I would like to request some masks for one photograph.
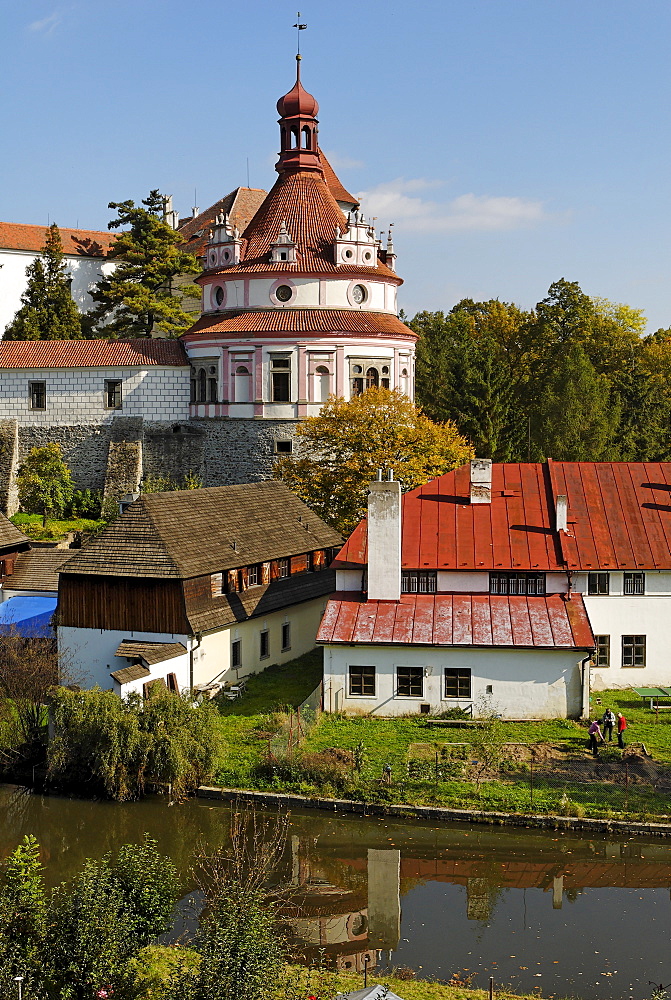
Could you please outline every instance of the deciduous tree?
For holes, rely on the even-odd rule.
[[[351,531],[366,510],[367,487],[379,468],[393,469],[404,490],[409,490],[469,460],[473,453],[472,447],[451,422],[434,423],[404,395],[396,390],[372,388],[348,401],[335,397],[330,398],[317,416],[306,419],[298,427],[299,451],[296,456],[287,456],[276,462],[274,474],[285,481],[296,494],[326,521],[345,534]]]
[[[82,339],[82,316],[71,296],[70,285],[63,259],[63,252],[60,234],[57,224],[53,224],[45,231],[45,243],[38,257],[26,269],[27,284],[21,298],[21,306],[11,323],[5,328],[4,340],[41,340]]]
[[[60,444],[51,442],[45,446],[33,448],[18,470],[16,483],[20,502],[23,510],[29,513],[42,513],[44,526],[48,517],[57,515],[63,512],[71,502],[74,489],[70,470],[63,458]]]

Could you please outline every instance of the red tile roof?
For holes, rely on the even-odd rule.
[[[182,344],[176,340],[150,339],[138,339],[130,341],[85,340],[40,341],[0,341],[0,369],[33,368],[54,368],[122,366],[144,367],[149,366],[171,366],[188,367],[188,361]]]
[[[99,257],[107,256],[116,238],[115,233],[72,229],[59,229],[65,255]],[[47,227],[43,226],[0,222],[0,249],[8,249],[35,252],[40,252],[45,244]]]
[[[302,333],[323,333],[336,336],[358,334],[368,337],[402,337],[413,341],[417,339],[417,335],[393,314],[374,313],[355,310],[304,309],[279,308],[244,312],[234,314],[206,315],[200,318],[181,339],[186,343],[191,343],[193,335],[204,334],[228,335],[234,338],[243,333],[270,333],[280,335]]]
[[[267,196],[267,191],[260,189],[238,187],[194,218],[184,220],[180,225],[178,231],[183,240],[181,249],[197,256],[202,256],[209,240],[210,230],[214,226],[216,217],[222,213],[228,214],[230,223],[243,232]]]
[[[322,150],[319,153],[323,169],[326,182],[336,201],[354,205],[359,205],[359,200],[348,192],[344,187],[335,173],[330,163]]]
[[[464,466],[403,495],[402,563],[403,567],[477,571],[506,570],[533,571],[667,569],[671,568],[671,463],[562,463],[550,461],[546,464],[498,464],[492,466],[492,503],[471,505],[469,501],[469,466]],[[359,524],[335,561],[334,568],[361,567],[367,560],[365,521]],[[568,532],[555,532],[555,497],[564,493],[568,498]]]
[[[315,171],[292,171],[281,174],[243,234],[245,242],[242,263],[225,269],[226,274],[243,274],[252,272],[285,273],[354,273],[370,277],[377,276],[401,285],[402,279],[380,260],[376,268],[351,267],[346,270],[334,263],[334,243],[337,237],[348,229],[346,219],[324,177]],[[286,223],[287,228],[297,245],[297,262],[293,264],[285,262],[270,263],[269,259],[271,247],[279,235],[282,222]]]
[[[414,645],[593,649],[594,639],[582,598],[575,594],[569,601],[561,595],[527,597],[477,594],[403,595],[399,602],[367,601],[340,592],[329,601],[317,637],[319,643],[409,644]]]

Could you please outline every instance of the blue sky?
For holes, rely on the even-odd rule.
[[[671,326],[671,198],[670,194],[671,6],[667,0],[421,0],[410,3],[341,0],[337,3],[305,2],[302,11],[303,82],[320,102],[320,140],[347,188],[362,195],[365,212],[378,217],[378,229],[394,222],[399,271],[405,280],[400,302],[410,315],[421,309],[449,309],[460,297],[497,298],[531,308],[561,276],[579,282],[585,292],[645,309],[649,330]],[[189,214],[195,198],[202,209],[247,179],[247,160],[251,185],[268,188],[273,182],[278,139],[275,102],[293,84],[296,7],[285,0],[251,0],[246,4],[207,0],[194,4],[152,0],[26,0],[21,4],[0,0],[3,47],[0,118],[5,154],[0,163],[0,220],[105,229],[110,217],[107,202],[143,198],[151,187],[173,195],[177,211]]]

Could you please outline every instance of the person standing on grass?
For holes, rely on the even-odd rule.
[[[604,738],[604,743],[606,735],[608,737],[608,741],[612,742],[613,729],[616,721],[614,714],[610,708],[606,708],[602,719]]]
[[[598,741],[605,742],[597,719],[596,719],[590,723],[588,731],[590,742],[590,749],[594,757],[598,757]]]
[[[621,750],[625,748],[624,737],[624,733],[627,728],[627,723],[625,717],[621,713],[617,713],[617,728],[618,746]]]

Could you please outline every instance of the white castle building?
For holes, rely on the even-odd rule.
[[[121,344],[107,341],[0,344],[0,481],[0,500],[10,509],[13,472],[30,448],[52,439],[60,442],[78,485],[110,490],[137,488],[137,479],[154,472],[178,477],[191,470],[208,486],[265,479],[276,454],[290,452],[298,420],[317,413],[330,394],[350,398],[372,385],[399,389],[413,397],[415,334],[398,319],[396,258],[390,234],[385,241],[366,220],[356,199],[345,190],[318,146],[318,102],[302,87],[298,56],[296,84],[278,103],[280,144],[276,183],[259,204],[262,192],[248,192],[246,204],[257,209],[244,229],[238,227],[241,215],[220,211],[207,235],[190,219],[188,235],[203,258],[201,317],[179,342]],[[117,460],[121,451],[134,453],[126,480]],[[99,256],[90,255],[98,269],[111,266],[104,261],[108,246],[101,242]],[[239,188],[233,204],[244,199]]]

